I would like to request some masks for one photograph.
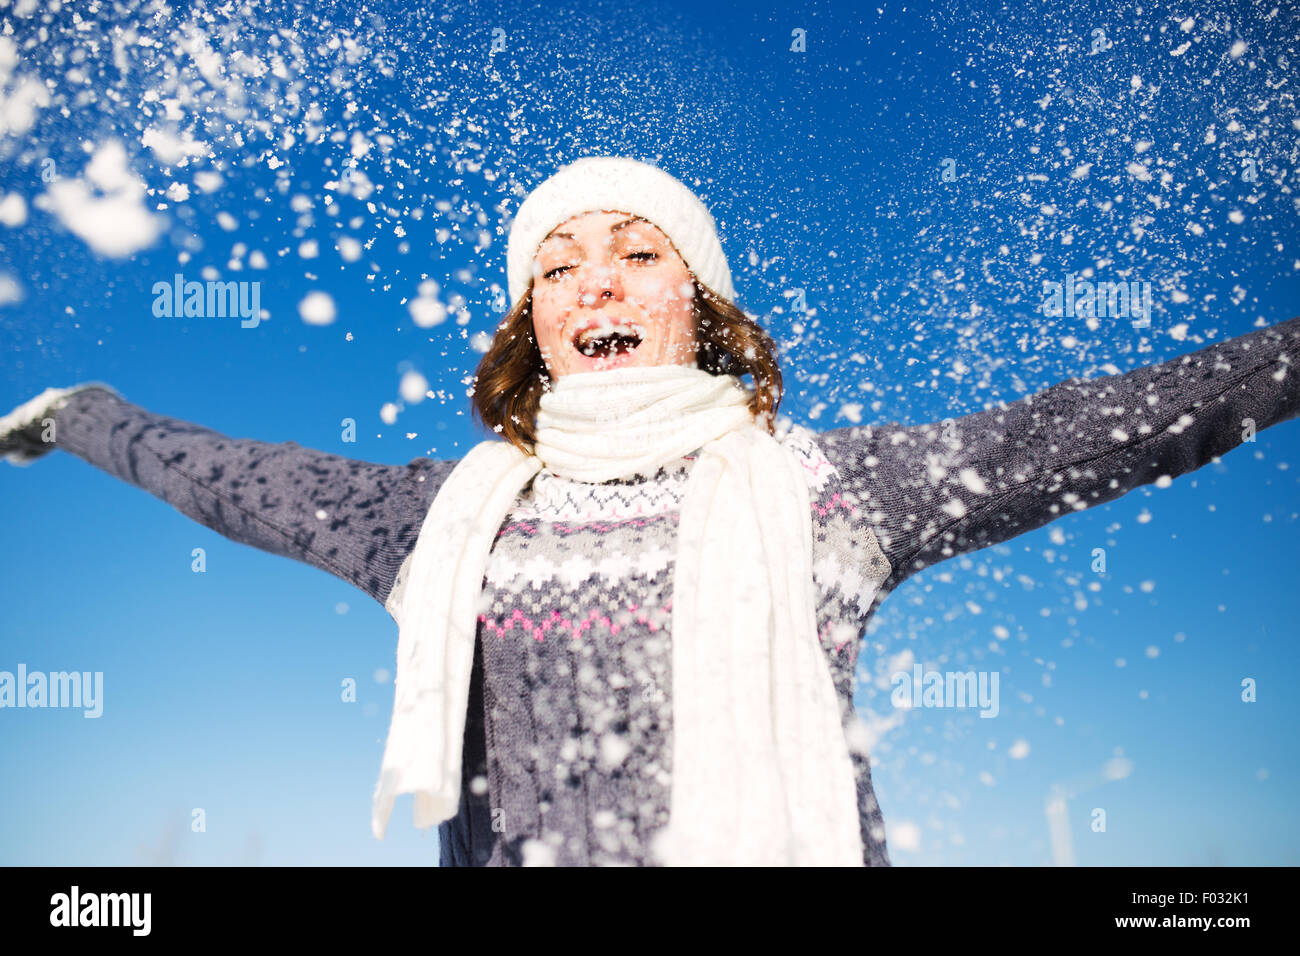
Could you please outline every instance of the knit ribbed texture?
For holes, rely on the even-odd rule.
[[[594,211],[621,211],[646,218],[667,235],[690,270],[702,284],[725,299],[734,300],[736,295],[730,272],[713,217],[696,195],[675,177],[653,165],[625,157],[585,157],[562,168],[538,186],[525,198],[511,224],[507,253],[507,276],[511,303],[518,303],[532,279],[533,262],[540,244],[553,229],[575,216]]]
[[[421,517],[440,482],[456,463],[419,459],[405,466],[375,464],[305,448],[292,441],[278,443],[232,438],[197,424],[152,413],[102,389],[88,389],[73,395],[56,416],[57,446],[163,499],[182,513],[232,539],[327,570],[383,602],[405,556],[414,545]]]

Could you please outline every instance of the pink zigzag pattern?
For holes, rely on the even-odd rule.
[[[821,630],[819,634],[819,640],[824,640],[828,632],[833,628],[835,621],[830,621]],[[835,650],[837,654],[846,646],[850,643],[849,639],[835,645]]]
[[[609,617],[592,608],[586,619],[568,619],[553,610],[548,618],[539,622],[530,618],[516,607],[503,626],[495,621],[489,621],[485,614],[479,614],[478,619],[485,628],[501,639],[519,623],[521,632],[529,635],[539,642],[545,641],[546,632],[554,628],[568,632],[571,637],[576,639],[596,625],[602,625],[608,629],[611,635],[617,635],[623,626],[612,622]],[[634,602],[627,605],[627,610],[635,614],[637,622],[648,624],[651,631],[658,631],[659,623],[651,620],[643,613],[636,613],[639,605]],[[829,622],[819,632],[819,639],[823,641],[835,622]],[[840,652],[850,641],[846,640],[835,646],[836,654]],[[671,600],[665,604],[665,611],[671,611]]]
[[[850,514],[856,515],[858,510],[856,506],[844,500],[839,492],[835,492],[825,507],[814,503],[814,509],[820,516],[824,516],[835,508],[837,504],[842,508],[850,512]]]
[[[613,636],[622,629],[622,625],[612,622],[611,618],[592,608],[585,620],[563,618],[558,611],[551,611],[550,617],[541,621],[535,621],[516,608],[502,626],[494,621],[488,621],[486,614],[479,614],[478,621],[503,640],[505,633],[514,629],[516,622],[520,623],[520,631],[542,643],[547,631],[554,629],[568,631],[571,637],[576,639],[597,624],[604,625]],[[652,631],[658,630],[659,623],[651,620],[643,613],[636,613],[636,621],[648,624]],[[629,612],[637,612],[639,605],[634,602],[626,606]],[[664,605],[666,611],[671,611],[671,600]]]

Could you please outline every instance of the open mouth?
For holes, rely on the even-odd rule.
[[[637,325],[618,322],[598,324],[581,330],[572,339],[574,347],[584,355],[593,358],[606,358],[632,352],[641,344],[645,337],[645,330]]]

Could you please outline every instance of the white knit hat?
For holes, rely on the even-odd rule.
[[[594,211],[620,211],[646,218],[667,236],[699,282],[726,300],[736,299],[730,272],[712,215],[694,193],[674,177],[655,166],[626,157],[596,156],[583,158],[565,166],[537,186],[522,203],[511,225],[507,253],[507,273],[510,301],[516,305],[530,285],[534,258],[541,243],[556,226],[575,216]]]

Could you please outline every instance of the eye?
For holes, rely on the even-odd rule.
[[[655,261],[659,258],[658,254],[652,251],[638,251],[629,254],[623,258],[632,259],[639,257],[644,257],[637,260],[645,262]],[[543,277],[548,280],[554,280],[558,275],[574,268],[573,266],[560,266],[543,273]]]

